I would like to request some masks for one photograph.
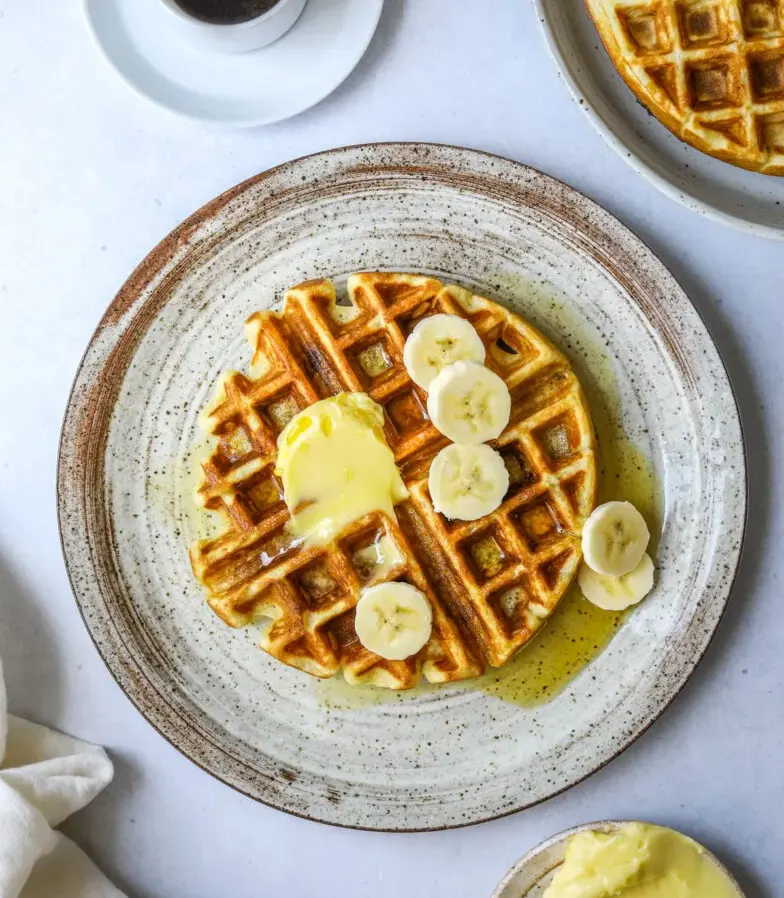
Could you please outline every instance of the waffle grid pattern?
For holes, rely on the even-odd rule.
[[[217,537],[192,546],[191,562],[214,610],[233,627],[261,623],[261,647],[284,662],[324,678],[343,670],[347,681],[404,689],[416,684],[421,671],[430,683],[462,679],[503,663],[531,638],[559,602],[580,562],[579,532],[596,499],[596,472],[592,426],[580,385],[564,357],[532,327],[494,302],[423,276],[365,273],[349,278],[347,306],[338,304],[331,281],[308,282],[287,292],[283,313],[257,312],[245,325],[254,352],[248,375],[228,371],[202,421],[218,443],[203,463],[204,478],[198,494],[204,506],[221,514],[226,529]],[[426,418],[426,394],[412,383],[401,361],[405,338],[420,318],[437,312],[462,315],[471,321],[487,346],[487,364],[504,378],[512,394],[512,420],[496,444],[510,471],[510,490],[499,510],[475,523],[450,522],[434,511],[426,485],[430,460],[447,443]],[[293,415],[315,401],[342,391],[365,391],[385,409],[385,433],[411,495],[396,508],[397,521],[377,513],[351,525],[328,547],[306,549],[292,542],[286,531],[289,516],[274,472],[277,436]],[[407,580],[427,594],[434,611],[434,635],[419,657],[400,662],[384,661],[361,647],[353,628],[353,612],[361,587],[391,579]]]
[[[676,135],[701,150],[742,167],[774,175],[784,175],[784,0],[585,0],[612,61],[640,100]]]

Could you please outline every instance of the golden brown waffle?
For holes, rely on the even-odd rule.
[[[496,303],[424,276],[365,273],[348,278],[348,304],[339,306],[331,281],[310,281],[287,292],[283,312],[258,312],[245,325],[253,353],[249,374],[226,373],[202,423],[218,444],[203,464],[204,478],[198,494],[204,507],[220,512],[226,528],[218,537],[195,544],[190,551],[194,573],[207,590],[210,607],[233,627],[262,623],[260,646],[279,660],[322,678],[343,671],[347,681],[401,689],[416,685],[421,671],[429,682],[458,681],[504,663],[534,635],[570,585],[581,559],[579,530],[595,504],[597,478],[592,425],[583,392],[565,357],[529,324]],[[496,444],[510,471],[510,490],[498,511],[472,523],[450,522],[434,511],[426,484],[431,459],[447,442],[426,417],[426,394],[412,383],[401,360],[405,338],[419,319],[437,312],[462,315],[471,321],[487,346],[487,365],[503,377],[512,394],[512,418]],[[385,433],[411,496],[396,507],[397,521],[376,513],[352,524],[330,546],[305,549],[293,543],[286,529],[289,517],[275,469],[277,435],[295,413],[316,401],[343,391],[365,391],[385,409]],[[409,581],[427,595],[435,612],[432,637],[418,657],[390,663],[369,652],[358,642],[353,625],[354,607],[364,586],[392,579]],[[374,545],[382,539],[393,564],[376,564]]]
[[[638,99],[677,136],[702,151],[739,166],[773,175],[784,175],[784,0],[585,0],[612,61]]]

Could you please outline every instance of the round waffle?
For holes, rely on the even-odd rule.
[[[216,613],[233,627],[260,624],[260,647],[285,663],[319,677],[330,677],[342,670],[347,681],[398,689],[411,688],[422,674],[432,684],[464,679],[503,664],[535,635],[570,585],[581,561],[580,530],[596,501],[597,474],[592,423],[583,391],[566,358],[526,321],[494,302],[427,276],[366,272],[349,277],[346,304],[339,304],[331,280],[310,281],[287,291],[282,312],[256,312],[245,324],[253,355],[248,375],[228,371],[203,419],[204,427],[218,442],[202,464],[204,475],[198,494],[201,504],[221,514],[226,528],[214,539],[200,541],[191,548],[192,567]],[[460,315],[471,321],[486,346],[488,366],[504,378],[513,399],[510,422],[495,444],[510,472],[510,488],[500,508],[476,522],[450,522],[434,511],[426,483],[431,459],[447,442],[426,417],[426,394],[411,381],[401,360],[404,341],[419,319],[438,312]],[[411,495],[395,508],[395,520],[379,512],[350,524],[329,547],[302,548],[288,534],[289,515],[275,469],[277,435],[297,412],[318,400],[345,391],[366,391],[385,411],[385,435]],[[352,619],[361,588],[387,580],[408,580],[427,595],[433,609],[433,632],[422,652],[404,661],[386,661],[363,648],[356,635]],[[383,563],[372,547],[384,544]]]
[[[586,0],[587,6],[614,65],[641,102],[678,137],[702,151],[736,165],[767,174],[784,176],[784,0]]]

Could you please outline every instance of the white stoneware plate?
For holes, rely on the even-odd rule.
[[[102,55],[129,86],[152,102],[188,118],[229,126],[255,126],[273,123],[293,116],[320,102],[346,79],[365,52],[376,29],[384,0],[308,0],[305,10],[289,32],[269,46],[247,53],[222,53],[192,46],[178,29],[174,18],[158,0],[83,0],[87,21]]]
[[[745,470],[741,431],[732,392],[716,349],[689,299],[656,257],[618,221],[575,190],[526,166],[475,151],[422,144],[390,144],[340,149],[288,163],[238,186],[196,213],[153,250],[115,297],[90,343],[75,382],[63,430],[58,485],[62,541],[72,585],[87,626],[110,671],[147,719],[187,756],[232,786],[275,807],[324,822],[371,829],[418,830],[471,824],[526,807],[576,783],[621,752],[661,713],[689,677],[722,616],[739,558],[745,512]],[[606,650],[549,703],[527,708],[501,699],[476,683],[390,696],[319,681],[281,665],[256,648],[253,629],[230,630],[209,610],[190,570],[186,546],[203,532],[204,517],[193,508],[194,446],[200,439],[197,418],[222,370],[249,363],[241,325],[247,314],[278,302],[285,288],[306,279],[373,268],[431,273],[499,299],[538,325],[569,354],[588,391],[608,376],[618,397],[614,413],[629,440],[651,460],[664,495],[656,590],[621,627]]]
[[[533,0],[534,9],[560,73],[573,95],[596,128],[613,148],[636,170],[667,195],[701,215],[761,236],[784,241],[784,179],[746,171],[708,156],[680,141],[640,104],[614,68],[604,48],[582,0]]]
[[[541,843],[519,860],[506,875],[490,898],[542,898],[560,866],[564,862],[567,844],[571,837],[581,832],[596,832],[611,833],[633,821],[601,821],[581,825],[560,833]],[[710,861],[718,867],[736,889],[738,898],[744,898],[744,894],[728,869],[712,854],[706,850],[706,854]]]

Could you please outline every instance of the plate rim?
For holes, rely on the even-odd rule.
[[[777,241],[784,241],[784,224],[780,227],[759,223],[739,215],[735,215],[695,195],[686,188],[678,187],[643,160],[637,153],[631,144],[626,143],[613,126],[596,106],[592,95],[582,87],[564,48],[552,20],[551,11],[556,0],[531,0],[536,18],[550,56],[561,79],[566,85],[572,100],[580,109],[603,139],[633,170],[670,199],[697,215],[742,232]]]
[[[237,130],[245,128],[256,128],[279,123],[298,116],[323,102],[344,83],[363,59],[377,31],[384,6],[384,0],[365,0],[366,3],[377,3],[376,15],[368,34],[351,65],[345,70],[335,82],[331,82],[326,90],[319,93],[317,97],[291,111],[281,115],[248,117],[240,120],[222,118],[209,115],[200,115],[182,110],[167,103],[155,95],[145,90],[118,65],[95,25],[91,7],[95,0],[81,0],[81,11],[93,45],[101,59],[134,94],[164,111],[186,121],[209,124],[229,130]],[[285,40],[285,34],[278,40]],[[298,27],[296,21],[293,27]]]
[[[614,215],[582,192],[560,179],[524,163],[486,151],[447,144],[411,141],[389,141],[342,146],[305,155],[279,164],[250,177],[223,192],[192,213],[153,247],[135,267],[120,287],[94,329],[80,360],[70,388],[61,426],[58,450],[55,494],[60,545],[72,595],[87,632],[101,660],[122,692],[149,725],[183,756],[217,780],[249,798],[276,810],[311,821],[353,830],[396,833],[434,832],[462,828],[503,818],[546,802],[583,782],[615,760],[648,731],[669,708],[688,683],[708,650],[726,614],[743,557],[749,509],[748,470],[745,433],[735,390],[724,360],[701,314],[677,279],[645,241]],[[122,682],[111,658],[100,646],[90,624],[78,591],[66,544],[65,521],[68,429],[77,396],[77,389],[90,354],[106,327],[115,324],[132,305],[140,284],[148,283],[160,272],[182,244],[188,242],[188,236],[242,193],[268,178],[307,161],[337,156],[343,153],[384,149],[417,152],[433,150],[480,156],[544,178],[569,191],[595,213],[610,221],[632,241],[644,249],[647,256],[665,271],[702,324],[725,378],[738,426],[739,460],[742,465],[741,489],[742,513],[738,526],[738,543],[731,574],[727,577],[721,609],[697,654],[689,660],[689,668],[643,725],[631,736],[620,741],[617,749],[577,778],[544,796],[523,802],[515,807],[470,820],[433,826],[391,827],[347,823],[298,812],[254,793],[248,785],[240,785],[210,767],[162,727],[144,707],[139,692],[132,694]],[[103,355],[102,366],[111,358],[112,351]],[[138,312],[143,312],[151,297],[143,303]]]

